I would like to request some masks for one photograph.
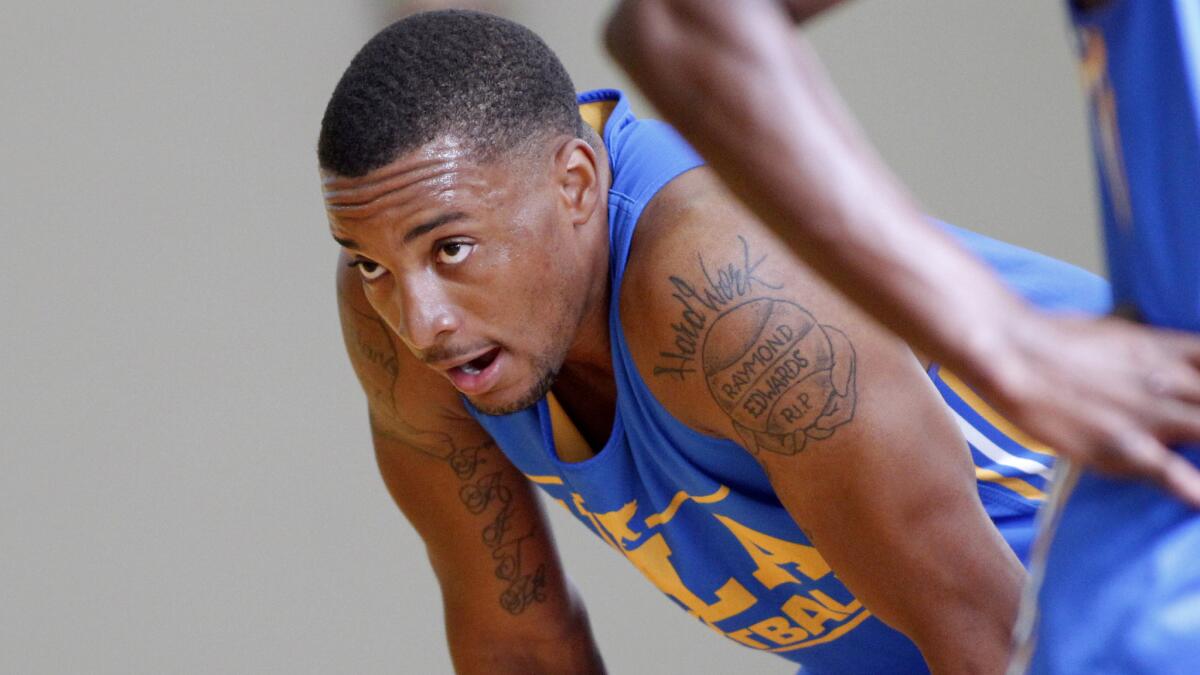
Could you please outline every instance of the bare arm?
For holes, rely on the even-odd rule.
[[[448,641],[457,673],[603,673],[584,609],[563,575],[549,529],[527,479],[509,462],[485,431],[465,412],[450,386],[414,359],[377,316],[362,294],[358,273],[339,264],[339,308],[348,353],[367,396],[375,453],[386,488],[421,537],[441,587]]]
[[[1004,667],[1024,571],[983,510],[965,441],[919,362],[905,345],[854,308],[798,261],[719,188],[716,178],[702,170],[677,179],[643,217],[635,242],[638,263],[627,270],[622,306],[627,334],[641,372],[658,398],[678,417],[699,430],[733,439],[753,454],[766,471],[779,498],[844,583],[872,613],[912,638],[936,673],[991,672]],[[687,297],[689,288],[698,289],[709,305],[694,304],[691,320],[703,357],[685,364],[673,346],[683,319],[678,296]],[[763,361],[759,371],[750,355]]]
[[[925,220],[913,200],[863,139],[808,46],[794,34],[794,24],[836,3],[829,0],[710,2],[703,0],[624,0],[609,24],[607,38],[610,52],[663,114],[696,146],[740,198],[815,271],[914,348],[953,368],[989,396],[1007,416],[1066,456],[1088,462],[1103,470],[1148,478],[1200,506],[1200,472],[1166,448],[1166,443],[1200,440],[1200,339],[1146,329],[1115,319],[1054,318],[1036,311],[1004,288],[992,273]]]

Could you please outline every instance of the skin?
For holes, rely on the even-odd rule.
[[[991,272],[928,223],[911,196],[883,164],[853,122],[808,46],[794,35],[794,26],[839,3],[834,0],[743,0],[735,3],[700,0],[623,0],[609,22],[606,37],[610,53],[657,108],[700,151],[730,187],[805,263],[894,333],[964,377],[1010,419],[1067,458],[1107,473],[1152,481],[1194,506],[1200,506],[1200,472],[1167,446],[1200,440],[1200,337],[1147,328],[1119,318],[1088,319],[1041,314],[1008,291]],[[1094,8],[1104,3],[1080,0],[1080,8]]]
[[[462,407],[451,375],[439,369],[463,355],[498,345],[497,371],[488,390],[467,392],[474,404],[502,410],[524,403],[550,370],[559,372],[552,390],[593,447],[601,447],[611,430],[615,396],[608,340],[607,158],[581,139],[557,136],[540,140],[531,152],[489,164],[475,163],[454,138],[442,138],[360,178],[326,176],[325,192],[332,233],[347,247],[342,262],[370,261],[355,268],[339,265],[339,296],[348,350],[368,397],[381,472],[395,499],[425,540],[445,598],[450,647],[459,672],[596,672],[602,669],[582,608],[571,595],[528,487]],[[1003,663],[1024,571],[982,509],[966,444],[913,352],[835,292],[729,194],[709,169],[696,169],[670,182],[650,203],[638,224],[619,302],[631,355],[653,392],[675,417],[697,431],[734,441],[763,465],[781,501],[846,585],[872,612],[912,638],[935,669],[985,673]],[[768,427],[736,410],[722,392],[675,356],[683,313],[681,282],[713,306],[695,332],[699,343],[740,343],[739,320],[767,304],[782,308],[822,339],[796,345],[797,362],[829,364],[829,379],[813,378],[812,413]],[[480,530],[503,514],[508,539],[481,542]],[[496,550],[510,551],[518,540],[519,564],[497,573]],[[407,233],[439,219],[444,224],[411,238]],[[472,470],[463,456],[485,458],[487,467]],[[572,649],[551,650],[549,636]]]
[[[503,166],[471,163],[454,139],[441,139],[359,179],[325,178],[325,194],[333,235],[355,246],[339,256],[338,300],[347,351],[367,395],[375,453],[386,487],[424,541],[442,591],[449,643],[456,672],[470,673],[604,672],[584,611],[565,579],[544,517],[528,483],[465,410],[444,372],[428,365],[485,347],[500,346],[506,372],[498,385],[476,403],[500,409],[522,402],[538,387],[546,360],[570,351],[573,367],[585,373],[608,344],[593,328],[605,305],[606,281],[593,250],[605,251],[604,192],[595,172],[595,151],[579,139],[561,139],[551,165],[560,181],[551,186],[547,170],[506,173]],[[443,224],[405,242],[405,234],[436,219]],[[378,278],[368,280],[352,263],[366,260]],[[532,312],[529,297],[534,293],[549,311]],[[461,265],[451,263],[473,246]],[[449,214],[466,214],[450,222]]]
[[[1002,663],[1025,572],[982,510],[964,440],[924,373],[924,364],[910,349],[837,294],[727,193],[711,170],[697,170],[676,180],[653,202],[639,224],[622,291],[622,317],[628,341],[643,378],[671,413],[698,431],[736,441],[753,454],[766,471],[780,499],[845,584],[877,616],[913,639],[932,668],[942,672],[992,672]],[[661,369],[680,362],[668,358],[682,313],[672,278],[689,280],[698,289],[722,269],[747,281],[744,296],[731,284],[733,299],[709,315],[701,340],[719,340],[719,325],[748,311],[745,302],[768,299],[805,310],[831,342],[833,359],[851,365],[853,377],[845,388],[841,413],[828,406],[823,422],[784,422],[771,433],[748,433],[745,415],[731,415],[723,397],[698,372],[679,375]],[[821,358],[820,349],[805,348],[800,352],[812,363]],[[832,382],[813,396],[839,397]],[[641,314],[672,320],[638,321]]]

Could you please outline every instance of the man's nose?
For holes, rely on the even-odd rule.
[[[399,310],[397,333],[409,343],[410,347],[423,353],[443,341],[459,327],[458,311],[437,279],[426,273],[421,273],[394,287],[395,302]]]

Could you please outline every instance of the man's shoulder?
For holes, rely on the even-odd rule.
[[[673,180],[646,208],[635,233],[619,290],[621,327],[628,352],[649,390],[670,413],[695,430],[741,442],[744,447],[788,454],[798,452],[807,438],[826,438],[853,415],[859,352],[873,362],[876,376],[900,371],[889,395],[908,396],[907,387],[926,388],[927,380],[910,351],[837,293],[735,198],[707,168]]]
[[[613,165],[613,191],[633,204],[635,209],[658,197],[659,193],[677,181],[680,176],[690,170],[703,165],[704,161],[683,137],[670,125],[658,120],[636,118],[627,112],[625,117],[610,126],[604,135],[604,143]]]
[[[628,352],[649,390],[668,411],[694,429],[711,435],[729,436],[727,426],[717,421],[724,417],[708,391],[704,373],[704,346],[712,324],[730,308],[770,291],[775,284],[762,276],[759,266],[765,260],[761,237],[766,231],[724,187],[710,169],[702,168],[686,173],[671,181],[648,203],[639,220],[632,241],[619,292],[621,325]]]

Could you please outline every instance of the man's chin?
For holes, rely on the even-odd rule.
[[[516,413],[532,407],[538,403],[550,390],[558,373],[551,373],[544,376],[535,384],[526,390],[520,397],[510,397],[506,400],[485,396],[478,399],[469,396],[465,397],[477,411],[489,416],[501,416]]]

